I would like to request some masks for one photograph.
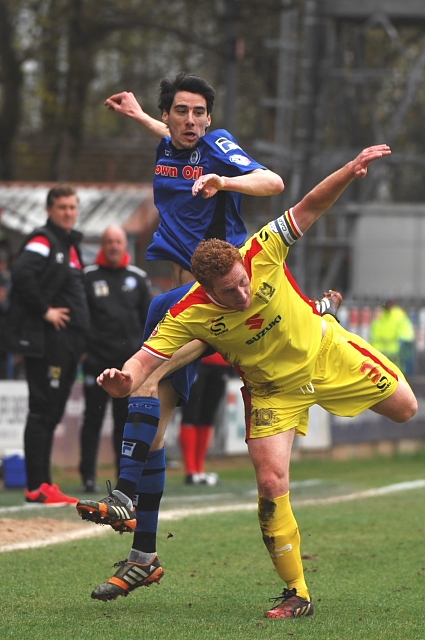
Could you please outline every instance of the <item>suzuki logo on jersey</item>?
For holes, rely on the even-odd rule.
[[[238,149],[242,148],[234,142],[224,137],[223,137],[216,139],[215,143],[221,150],[223,153],[227,153],[232,150]]]
[[[366,362],[361,365],[360,372],[365,373],[377,387],[379,390],[383,391],[387,390],[391,385],[391,382],[387,376],[383,375],[379,368],[377,366],[367,362]]]
[[[219,317],[219,318],[210,320],[211,324],[210,331],[216,336],[221,335],[227,332],[228,332],[228,330],[225,324],[224,320],[224,316]]]
[[[267,303],[270,301],[274,294],[276,290],[275,287],[274,287],[266,282],[263,282],[260,286],[258,290],[254,295],[264,302]]]
[[[261,338],[265,336],[268,331],[269,331],[276,325],[281,321],[282,317],[279,315],[263,329],[252,338],[246,341],[246,345],[250,345],[261,339]],[[248,321],[244,324],[248,324],[249,321]],[[255,316],[252,317],[255,318]]]
[[[248,329],[252,330],[261,329],[262,326],[264,322],[264,319],[260,317],[260,314],[256,314],[252,316],[244,323],[250,328]]]

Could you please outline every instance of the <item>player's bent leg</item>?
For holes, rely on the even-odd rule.
[[[407,421],[417,413],[418,407],[417,400],[412,390],[408,384],[402,380],[399,380],[396,390],[392,395],[372,406],[371,410],[392,420],[398,423],[403,423]]]
[[[157,435],[152,445],[151,450],[159,449],[164,447],[164,439],[167,426],[173,415],[174,411],[178,404],[180,397],[178,393],[175,389],[171,378],[166,378],[168,379],[161,380],[158,389],[158,394],[160,405],[160,417]]]
[[[289,463],[295,428],[263,438],[252,438],[248,440],[248,449],[255,468],[259,495],[258,502],[258,517],[264,543],[279,576],[288,585],[279,596],[271,599],[275,604],[264,616],[268,618],[286,618],[313,615],[314,609],[305,580],[300,548],[300,536],[297,523],[293,514],[289,497]]]
[[[115,489],[111,491],[110,482],[108,487],[109,495],[100,501],[80,500],[76,506],[79,515],[84,519],[100,524],[107,524],[120,533],[134,531],[137,523],[136,512],[133,506],[133,499],[135,491],[143,472],[151,446],[157,434],[159,419],[159,400],[154,397],[132,397],[129,402],[128,409],[128,417],[125,425],[120,468],[120,474]]]

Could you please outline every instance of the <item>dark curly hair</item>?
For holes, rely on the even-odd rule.
[[[206,101],[208,115],[212,112],[215,98],[215,91],[213,87],[208,84],[205,80],[195,75],[179,72],[174,79],[163,78],[160,83],[160,88],[158,106],[160,110],[169,113],[176,93],[180,91],[185,91],[202,95]]]
[[[229,243],[219,239],[214,238],[200,242],[191,259],[191,270],[196,279],[201,285],[207,289],[212,290],[217,278],[227,275],[231,270],[235,263],[240,262],[243,266],[243,259],[238,249]]]

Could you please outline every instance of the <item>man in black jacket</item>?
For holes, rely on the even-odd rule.
[[[59,185],[48,191],[46,207],[49,221],[43,226],[34,230],[26,239],[12,271],[11,311],[9,321],[19,334],[17,342],[20,351],[24,353],[26,374],[29,392],[29,408],[24,437],[24,444],[27,476],[26,501],[30,503],[53,504],[75,504],[78,500],[62,493],[57,485],[52,484],[51,469],[51,453],[55,428],[61,419],[76,376],[77,367],[85,346],[85,339],[89,324],[89,316],[83,280],[83,269],[80,246],[83,235],[73,229],[78,217],[78,199],[75,190],[70,185]]]
[[[84,278],[90,314],[91,326],[87,348],[87,356],[83,364],[84,379],[85,413],[81,433],[81,459],[79,468],[82,478],[84,490],[88,492],[96,491],[96,465],[100,434],[109,396],[105,391],[96,384],[96,377],[107,367],[112,365],[120,368],[131,355],[140,348],[148,309],[152,296],[147,275],[143,270],[131,265],[126,233],[121,227],[111,226],[106,229],[102,237],[100,250],[93,265],[84,268]],[[128,411],[128,398],[113,398],[112,404],[114,427],[113,438],[117,475],[119,471],[123,431]]]

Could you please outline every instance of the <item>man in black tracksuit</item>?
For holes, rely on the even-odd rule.
[[[85,404],[85,411],[81,434],[81,459],[79,469],[82,477],[84,490],[88,492],[96,491],[96,465],[101,429],[109,396],[103,389],[96,384],[96,377],[107,367],[122,367],[124,363],[141,345],[144,326],[149,305],[152,298],[150,284],[144,271],[130,264],[130,256],[127,252],[127,238],[123,228],[112,226],[106,229],[102,237],[100,250],[94,265],[86,267],[84,271],[84,278],[91,319],[91,326],[87,349],[87,356],[83,363]],[[117,473],[119,469],[123,431],[128,412],[128,398],[112,399],[112,406],[114,426],[113,441]]]
[[[62,493],[57,485],[52,484],[51,469],[51,453],[55,428],[61,419],[76,375],[78,363],[85,347],[85,339],[89,324],[88,309],[83,280],[83,268],[80,250],[81,234],[73,229],[78,216],[78,200],[75,190],[68,185],[59,185],[48,192],[47,199],[48,220],[45,226],[35,229],[27,238],[12,270],[12,283],[10,311],[8,315],[8,326],[14,337],[10,348],[24,354],[26,374],[29,392],[29,408],[24,437],[24,445],[27,476],[26,501],[30,503],[52,504],[65,503],[75,504],[78,500]]]

